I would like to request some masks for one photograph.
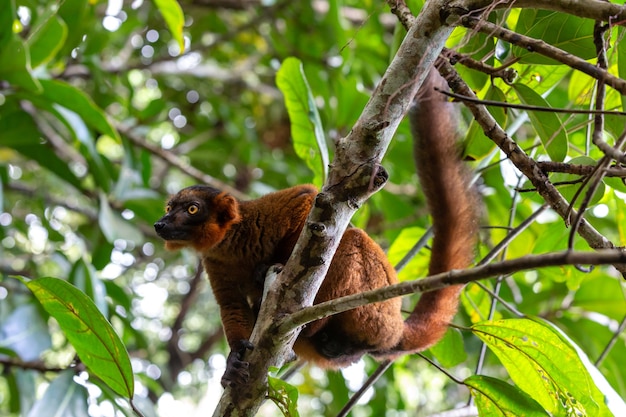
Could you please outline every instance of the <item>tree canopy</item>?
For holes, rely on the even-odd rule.
[[[367,388],[351,410],[354,416],[415,415],[455,412],[488,416],[543,415],[624,415],[626,411],[626,335],[626,109],[625,5],[623,0],[418,0],[378,2],[343,0],[153,0],[7,0],[0,10],[0,400],[0,415],[25,416],[201,415],[220,414],[234,403],[233,415],[302,415],[337,415],[361,387]],[[151,225],[162,216],[167,197],[190,184],[209,184],[245,200],[297,184],[313,183],[327,191],[365,163],[384,166],[391,179],[379,193],[359,196],[358,206],[339,201],[327,218],[311,217],[341,234],[349,222],[366,230],[385,250],[393,265],[399,265],[400,284],[371,296],[380,299],[404,294],[408,311],[421,293],[450,282],[468,283],[461,296],[461,309],[443,341],[422,354],[405,356],[382,367],[369,357],[342,371],[325,371],[303,364],[267,368],[288,356],[289,345],[253,352],[259,373],[251,375],[250,401],[233,403],[231,390],[221,391],[220,382],[229,348],[224,339],[217,306],[194,252],[167,252]],[[452,89],[450,100],[458,107],[460,145],[482,203],[475,267],[421,280],[428,275],[430,218],[416,177],[410,128],[403,116],[434,62]],[[277,290],[278,301],[259,317],[260,336],[280,341],[290,331],[289,319],[268,330],[261,325],[274,320],[271,309],[294,302]],[[305,235],[278,282],[290,290],[289,267],[301,261],[299,250],[319,250],[320,258],[330,260],[332,248],[310,248]],[[311,279],[297,285],[309,286],[324,276],[324,266],[303,264]],[[320,317],[321,311],[294,306],[293,322]],[[351,302],[372,302],[357,295]]]

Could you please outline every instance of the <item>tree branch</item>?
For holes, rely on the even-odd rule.
[[[23,361],[18,358],[12,358],[0,357],[0,364],[6,367],[14,367],[26,370],[34,370],[40,372],[53,372],[57,373],[62,372],[72,367],[73,366],[63,367],[53,367],[47,366],[44,362],[40,360],[30,361]],[[77,371],[86,369],[85,368],[81,361],[73,367]]]
[[[385,287],[324,302],[294,313],[280,322],[280,328],[287,330],[301,326],[312,321],[343,312],[364,305],[382,301],[404,295],[427,292],[458,284],[463,284],[500,275],[506,275],[527,270],[548,267],[583,264],[593,265],[614,264],[622,264],[626,266],[626,251],[622,249],[616,249],[593,252],[584,252],[566,251],[537,255],[530,255],[515,259],[488,264],[465,270],[454,270],[438,274],[421,279],[404,282]]]
[[[469,102],[465,103],[477,122],[485,133],[507,156],[511,161],[532,183],[536,187],[537,191],[556,213],[564,219],[566,224],[570,224],[570,219],[576,217],[576,212],[571,208],[569,203],[554,186],[536,162],[531,158],[510,138],[484,106]],[[580,236],[587,241],[591,248],[598,249],[615,249],[615,245],[601,234],[588,222],[584,218],[580,220],[578,232]],[[452,90],[460,94],[474,98],[476,96],[466,83],[462,80],[451,65],[443,60],[439,66],[441,73],[447,80]],[[622,275],[626,278],[626,265],[614,265]]]
[[[469,11],[477,11],[495,8],[503,9],[512,8],[531,8],[555,11],[565,13],[579,17],[608,22],[612,25],[620,25],[624,26],[626,23],[626,7],[601,0],[499,0],[494,2],[493,0],[454,0],[450,2],[449,7],[455,7]]]
[[[614,76],[604,69],[591,64],[584,60],[561,49],[555,47],[543,41],[525,36],[484,20],[467,16],[462,19],[462,24],[467,27],[508,42],[512,44],[540,54],[553,59],[570,67],[578,70],[596,79],[602,80],[608,85],[614,88],[622,94],[626,94],[626,81]]]

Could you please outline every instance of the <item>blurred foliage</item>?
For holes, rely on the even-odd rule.
[[[332,140],[348,133],[389,63],[404,32],[384,2],[346,0],[311,1],[181,0],[182,17],[175,1],[5,0],[0,10],[0,392],[0,416],[94,416],[131,415],[131,409],[80,358],[87,348],[76,346],[62,322],[54,321],[22,282],[11,277],[54,277],[68,281],[88,296],[97,307],[85,317],[106,316],[128,350],[135,375],[135,404],[147,415],[206,415],[213,409],[228,347],[221,336],[218,309],[191,252],[166,253],[151,226],[161,215],[165,198],[182,187],[200,182],[227,184],[247,198],[315,179],[293,148],[288,113],[275,79],[282,62],[293,56],[300,60],[332,153]],[[612,268],[597,268],[589,273],[557,267],[515,274],[497,282],[469,285],[463,295],[458,326],[511,326],[550,341],[546,356],[561,351],[599,361],[598,369],[618,395],[626,397],[625,339],[617,327],[626,315],[625,285]],[[425,356],[439,362],[465,386],[416,356],[401,358],[367,393],[352,415],[424,415],[467,404],[470,389],[484,411],[505,402],[511,413],[521,409],[544,410],[537,403],[548,402],[519,381],[503,351],[525,341],[510,339],[487,355],[476,373],[482,342],[468,330],[455,330]],[[484,99],[587,110],[592,104],[595,79],[527,51],[458,27],[446,46],[491,66],[508,65],[517,73],[514,84],[456,64],[456,68],[472,89]],[[397,262],[423,234],[430,222],[416,178],[408,125],[401,125],[383,163],[392,179],[354,218],[354,223],[371,233]],[[475,169],[485,209],[478,260],[544,203],[462,109],[465,154]],[[590,117],[580,114],[530,113],[509,109],[490,108],[495,118],[534,159],[595,164],[603,155],[589,140]],[[376,366],[369,358],[342,372],[325,372],[307,366],[291,379],[297,393],[279,384],[298,405],[299,415],[335,415]],[[550,43],[584,59],[593,59],[593,22],[554,12],[511,9],[492,13],[489,20]],[[585,217],[599,232],[618,246],[626,243],[624,178],[606,178]],[[507,246],[505,258],[565,250],[569,231],[561,220],[548,211]],[[626,78],[626,46],[622,46],[623,29],[610,28],[609,71]],[[544,318],[562,331],[562,335],[547,325],[511,320],[515,315],[500,303],[490,312],[494,287],[503,299],[523,314]],[[551,360],[550,371],[576,372],[586,385],[590,362]],[[424,249],[402,270],[402,280],[425,276],[429,252]],[[604,137],[612,145],[624,128],[624,117],[607,117]],[[580,185],[580,175],[552,174],[553,181],[566,181],[563,194],[571,199]],[[624,97],[609,88],[605,102],[607,109],[624,111]],[[279,410],[268,402],[261,413],[276,415]],[[408,4],[416,15],[424,1],[411,0]],[[589,249],[584,241],[576,239],[575,249]],[[554,405],[554,416],[566,413]]]

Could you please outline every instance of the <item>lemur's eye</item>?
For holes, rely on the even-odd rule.
[[[187,210],[189,214],[193,215],[197,213],[199,210],[198,206],[194,204],[193,204],[189,206]]]
[[[168,205],[166,205],[165,210],[166,213],[169,213],[171,211],[171,207],[168,203]]]

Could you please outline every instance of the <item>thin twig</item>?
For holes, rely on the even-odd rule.
[[[615,344],[619,339],[620,335],[626,330],[626,315],[622,320],[618,328],[614,333],[613,336],[604,349],[594,364],[598,368],[600,365],[606,358]]]
[[[541,170],[545,173],[551,172],[573,174],[571,175],[587,176],[592,175],[596,170],[596,165],[585,165],[551,161],[538,161],[537,164]],[[606,169],[604,177],[611,177],[626,178],[626,166],[614,166],[616,167]]]
[[[344,417],[348,415],[348,414],[360,399],[369,388],[374,385],[379,378],[386,372],[393,363],[394,362],[390,360],[386,360],[380,364],[376,370],[368,378],[365,382],[353,396],[349,400],[337,415],[337,417]]]
[[[434,87],[436,91],[447,96],[463,102],[479,104],[490,107],[498,107],[529,111],[569,114],[600,115],[607,115],[626,116],[626,112],[620,111],[584,109],[573,109],[557,108],[528,105],[516,103],[509,103],[491,100],[487,100],[470,97],[444,90]]]

